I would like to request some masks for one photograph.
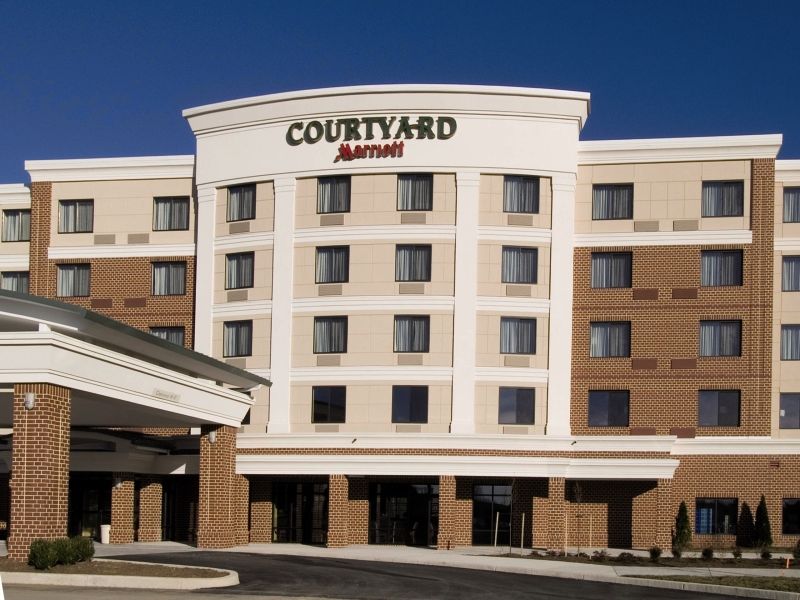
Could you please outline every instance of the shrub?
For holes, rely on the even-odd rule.
[[[48,540],[37,539],[31,543],[29,551],[28,564],[35,567],[38,570],[45,570],[55,566],[58,562],[58,556],[54,545]]]
[[[742,555],[742,553],[741,549],[737,545],[733,550],[732,552],[733,558],[737,560],[741,559]]]
[[[762,495],[756,511],[755,520],[755,545],[759,548],[766,549],[772,546],[773,542],[767,507],[764,495]]]
[[[608,554],[606,550],[599,550],[592,553],[591,559],[594,561],[603,562],[608,559]]]
[[[686,503],[682,501],[679,506],[678,513],[676,519],[676,524],[672,542],[672,546],[680,550],[685,549],[689,544],[691,540],[691,531]]]
[[[621,552],[617,557],[616,561],[620,562],[627,563],[636,561],[636,557],[632,553],[628,552]]]
[[[587,553],[583,552],[578,552],[576,555],[577,557],[582,558],[589,558],[589,556]]]
[[[68,565],[75,564],[79,559],[75,546],[69,538],[59,538],[51,541],[57,557],[58,564]]]
[[[95,551],[92,539],[88,537],[76,536],[70,540],[74,548],[77,559],[77,562],[82,562],[91,559],[94,555]]]
[[[800,560],[800,540],[798,540],[798,541],[794,548],[793,549],[793,556],[796,560]]]
[[[654,546],[649,549],[650,560],[653,562],[658,562],[662,554],[662,549],[658,546]]]
[[[762,548],[760,555],[763,560],[769,560],[772,558],[772,554],[769,549],[765,547],[766,548]]]
[[[671,550],[672,554],[674,558],[679,559],[682,557],[682,549],[676,546],[673,546]]]
[[[702,548],[701,555],[703,559],[708,561],[712,560],[714,557],[714,549],[711,547]]]

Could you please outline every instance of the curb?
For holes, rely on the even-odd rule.
[[[643,579],[632,577],[621,577],[632,581],[626,582],[615,581],[620,583],[645,587],[674,589],[678,590],[714,594],[771,600],[800,600],[800,593],[729,586],[713,584],[703,584],[687,582]]]
[[[2,583],[8,585],[44,585],[76,587],[121,588],[170,590],[186,591],[234,586],[239,584],[238,573],[230,570],[207,567],[202,568],[225,573],[222,577],[194,577],[190,578],[176,577],[104,575],[46,573],[0,572]],[[112,561],[138,565],[155,565],[179,568],[199,568],[190,566],[159,563],[132,561],[116,561]],[[104,562],[108,559],[99,558],[95,561]]]

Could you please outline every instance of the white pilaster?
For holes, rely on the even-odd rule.
[[[572,347],[573,264],[576,173],[563,173],[553,177],[550,308],[548,400],[546,434],[556,436],[570,436],[571,373]]]
[[[194,350],[208,355],[212,355],[213,324],[212,313],[214,282],[214,246],[216,211],[216,188],[209,186],[198,186],[197,191],[196,245],[195,314]]]
[[[451,433],[470,434],[475,432],[475,377],[478,241],[480,172],[460,171],[456,173],[457,193],[455,271],[454,337],[453,344],[453,372]]]
[[[270,389],[269,422],[267,426],[267,433],[290,433],[290,397],[291,383],[290,379],[292,347],[292,313],[294,254],[295,205],[296,180],[292,178],[279,178],[274,181],[275,199],[273,258],[273,269],[271,339],[270,353],[271,359],[270,371],[273,384]]]

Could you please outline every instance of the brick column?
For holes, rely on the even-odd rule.
[[[272,481],[263,477],[252,477],[249,485],[250,495],[250,524],[249,539],[251,543],[272,543],[273,514],[272,491]]]
[[[674,521],[675,515],[673,502],[672,479],[659,479],[657,483],[657,528],[654,543],[665,551],[671,548],[672,542],[672,530],[674,526]]]
[[[44,384],[16,384],[14,388],[13,411],[13,432],[10,535],[8,541],[8,555],[10,560],[27,561],[28,550],[31,542],[36,539],[51,539],[67,536],[67,506],[69,475],[70,424],[70,390],[59,386]],[[24,407],[25,393],[35,393],[35,405],[30,411]]]
[[[548,550],[559,550],[563,549],[566,543],[566,515],[565,478],[549,478],[548,483],[548,496],[545,505],[544,524],[540,520],[536,522],[545,526],[546,532],[545,542]]]
[[[349,507],[349,518],[348,523],[350,544],[367,544],[369,539],[369,506],[368,483],[367,479],[363,477],[357,478],[349,478],[348,485]]]
[[[234,505],[233,508],[233,521],[235,540],[235,545],[247,545],[249,542],[249,481],[247,477],[238,474],[234,475],[233,488]]]
[[[134,503],[135,487],[133,473],[113,473],[113,478],[111,500],[111,515],[110,544],[117,544],[133,543],[134,539]]]
[[[349,510],[349,483],[346,475],[332,474],[329,477],[329,482],[328,491],[329,495],[328,506],[328,522],[327,547],[335,548],[347,546],[349,542],[348,532]]]
[[[236,430],[229,426],[203,426],[200,444],[200,462],[197,541],[197,548],[228,548],[236,545],[235,524],[235,506],[239,498],[235,481],[235,454]],[[209,435],[216,436],[213,443],[209,440]]]
[[[148,477],[143,480],[139,493],[139,525],[137,533],[137,541],[142,542],[157,542],[162,541],[162,521],[163,487],[160,478],[154,477]]]

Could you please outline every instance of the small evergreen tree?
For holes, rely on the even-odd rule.
[[[689,522],[688,511],[685,502],[681,501],[676,519],[675,531],[673,537],[673,547],[680,551],[686,548],[691,541],[692,534]]]
[[[764,495],[762,495],[756,511],[755,520],[755,541],[756,547],[764,549],[771,547],[773,542],[767,507]]]
[[[736,541],[736,545],[740,547],[750,548],[754,546],[754,521],[752,511],[747,502],[743,502],[740,510],[736,532],[737,537]]]

